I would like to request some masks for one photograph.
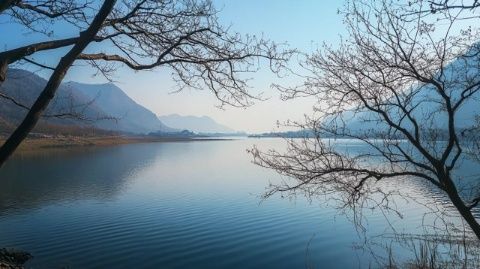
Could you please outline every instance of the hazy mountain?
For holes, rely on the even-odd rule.
[[[177,129],[184,129],[192,131],[198,133],[234,133],[236,131],[224,125],[218,123],[210,117],[206,116],[184,116],[176,114],[172,114],[170,115],[160,116],[159,118],[162,122],[171,127]]]
[[[88,126],[106,130],[136,133],[148,133],[154,131],[170,131],[174,130],[166,126],[149,110],[136,103],[119,88],[112,84],[85,84],[70,82],[61,85],[44,115],[65,114],[81,115],[81,120],[77,117],[68,117],[64,118],[50,117],[43,118],[40,124],[76,126]],[[27,106],[31,106],[46,84],[46,80],[28,71],[16,69],[9,69],[5,82],[0,85],[0,91]],[[8,124],[16,124],[22,120],[27,111],[7,100],[0,98],[0,114],[2,118],[2,127]]]
[[[448,129],[448,113],[439,105],[443,102],[431,84],[420,89],[415,86],[405,89],[405,92],[414,93],[410,101],[411,113],[417,120],[421,124],[420,128],[427,132],[429,128],[444,130]],[[480,78],[478,75],[478,70],[480,63],[480,44],[476,44],[466,53],[467,57],[459,57],[445,66],[442,74],[446,85],[447,93],[455,103],[460,98],[462,82],[468,80],[480,83]],[[366,110],[364,111],[355,113],[349,112],[344,113],[344,121],[348,129],[352,131],[373,130],[380,130],[388,126],[384,123],[380,123],[371,120],[377,120],[380,115]],[[471,127],[475,122],[476,117],[480,115],[480,108],[479,101],[480,93],[476,93],[457,110],[455,122],[457,128],[462,129]],[[395,121],[399,121],[404,113],[400,110],[390,109],[389,114]],[[413,128],[413,125],[407,120],[403,120],[401,126],[407,129]]]
[[[31,106],[38,96],[46,84],[46,80],[28,71],[16,69],[8,69],[7,78],[0,86],[0,92],[14,99],[18,102],[26,106]],[[76,114],[81,112],[84,117],[89,119],[98,118],[104,118],[108,116],[98,107],[94,104],[87,105],[90,101],[88,97],[65,87],[61,85],[58,90],[56,96],[47,109],[44,115],[50,115],[64,113]],[[15,124],[22,120],[28,111],[20,107],[7,100],[0,98],[0,114],[4,120]],[[44,118],[47,122],[59,124],[74,124],[76,120],[65,118],[61,119],[57,118]]]
[[[137,103],[129,97],[118,87],[112,83],[102,84],[88,84],[73,82],[68,82],[64,84],[64,86],[72,89],[86,96],[91,100],[94,100],[94,104],[101,108],[106,114],[112,116],[116,119],[117,123],[116,129],[123,131],[135,133],[146,133],[158,131],[169,132],[177,131],[176,130],[167,126],[160,121],[154,113]]]

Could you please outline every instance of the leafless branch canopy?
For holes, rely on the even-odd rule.
[[[172,73],[172,78],[178,82],[179,90],[184,88],[209,89],[223,105],[246,106],[259,96],[249,92],[246,73],[253,72],[259,68],[261,62],[266,61],[273,72],[280,71],[293,52],[266,40],[255,36],[242,36],[219,24],[216,10],[210,0],[111,0],[99,1],[81,0],[37,1],[15,0],[0,1],[0,16],[4,16],[37,33],[45,34],[47,40],[0,52],[0,84],[5,81],[8,67],[21,61],[34,66],[53,71],[45,87],[20,124],[0,148],[0,167],[4,164],[37,123],[56,93],[65,75],[75,61],[86,61],[108,78],[120,64],[134,70],[148,70],[157,67],[167,67]],[[32,57],[42,51],[70,48],[68,53],[61,57],[55,65],[41,62]],[[76,34],[58,37],[57,29]],[[12,96],[2,96],[10,101]]]
[[[477,0],[438,0],[436,1],[434,0],[427,1],[430,5],[431,12],[441,12],[446,10],[457,9],[467,9],[472,10],[477,8],[480,6],[480,2]]]
[[[313,137],[300,140],[289,140],[287,152],[252,150],[256,163],[275,170],[294,179],[279,185],[274,185],[268,195],[278,192],[296,193],[300,191],[309,195],[334,193],[341,194],[343,206],[357,207],[374,195],[380,194],[386,202],[388,195],[379,184],[390,184],[408,178],[424,182],[447,195],[480,239],[480,226],[471,211],[478,205],[479,185],[467,185],[472,182],[458,172],[461,163],[466,160],[467,152],[472,153],[472,140],[478,139],[478,135],[466,135],[467,131],[475,128],[474,114],[467,118],[461,118],[463,108],[477,107],[480,88],[480,46],[477,42],[479,36],[475,29],[456,29],[458,16],[447,12],[439,14],[440,18],[416,12],[405,15],[406,8],[397,1],[350,1],[345,11],[345,21],[350,35],[336,48],[326,45],[319,51],[309,56],[302,64],[305,70],[304,83],[295,87],[278,87],[288,99],[303,96],[313,96],[319,100],[316,117],[310,118],[298,126],[311,132]],[[346,138],[355,140],[369,150],[345,149],[329,138]],[[412,7],[418,11],[428,8],[421,2]],[[466,195],[458,194],[463,187],[471,191]],[[441,19],[442,24],[435,24],[436,19]]]
[[[257,71],[263,58],[274,72],[278,72],[283,66],[293,52],[260,37],[239,35],[218,24],[217,11],[209,0],[202,1],[186,0],[177,1],[171,0],[123,0],[117,4],[93,41],[102,44],[88,49],[76,59],[86,61],[96,68],[104,75],[109,76],[121,65],[134,70],[149,70],[162,66],[170,70],[180,89],[187,87],[199,89],[209,88],[222,103],[237,106],[247,106],[258,96],[250,93],[247,84],[248,78],[245,73]],[[96,1],[79,1],[69,0],[47,1],[12,1],[2,14],[9,17],[36,32],[44,33],[49,37],[55,37],[55,24],[66,23],[81,33],[88,25],[88,21],[98,8]],[[4,80],[8,65],[21,60],[48,69],[48,65],[26,57],[38,52],[66,47],[75,44],[79,37],[73,37],[54,39],[9,50],[0,53],[0,81]]]

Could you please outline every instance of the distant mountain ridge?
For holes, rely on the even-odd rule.
[[[420,130],[423,132],[428,132],[430,128],[444,131],[448,130],[448,112],[441,106],[444,102],[432,85],[427,85],[415,86],[402,90],[406,93],[412,93],[407,109],[410,109],[409,113],[420,123]],[[480,63],[480,43],[473,45],[464,55],[457,58],[450,62],[443,68],[442,72],[438,71],[437,76],[443,76],[442,80],[446,85],[447,95],[455,102],[461,97],[463,88],[461,82],[471,80],[470,84],[480,83],[480,78],[478,75],[478,71]],[[332,126],[345,124],[349,131],[353,133],[360,133],[372,131],[386,131],[389,127],[378,114],[366,109],[358,111],[344,111],[342,121],[334,120],[330,123]],[[476,124],[477,116],[480,116],[480,103],[479,105],[480,92],[476,92],[457,109],[455,116],[455,127],[461,130],[469,129]],[[390,117],[395,121],[403,128],[410,130],[414,128],[412,124],[409,120],[401,120],[405,115],[401,109],[395,109],[391,108],[388,112]],[[327,118],[326,123],[331,119]]]
[[[191,131],[202,134],[211,134],[220,133],[229,134],[236,133],[236,131],[224,125],[218,123],[210,117],[206,116],[185,116],[177,114],[172,114],[168,115],[160,116],[158,118],[164,123],[169,126],[176,129],[183,129]]]
[[[100,84],[89,84],[74,82],[66,82],[65,86],[76,90],[87,97],[91,100],[95,100],[94,104],[101,108],[107,114],[115,118],[118,124],[115,128],[124,131],[134,133],[148,133],[157,131],[168,132],[178,131],[169,127],[162,123],[153,112],[142,106],[137,103],[129,97],[118,87],[112,83]]]
[[[42,119],[42,123],[64,126],[92,126],[99,129],[113,131],[140,134],[145,134],[158,131],[167,132],[177,131],[167,126],[160,121],[153,112],[138,104],[124,93],[120,88],[111,83],[103,84],[87,84],[75,82],[68,82],[60,85],[56,95],[45,113],[46,115],[65,114],[81,115],[82,120],[77,117],[46,117]],[[27,106],[31,106],[46,84],[46,80],[35,74],[25,70],[17,69],[8,69],[7,78],[0,86],[0,92]],[[0,98],[0,127],[18,124],[24,117],[27,111],[8,100]]]

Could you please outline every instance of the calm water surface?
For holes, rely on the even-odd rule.
[[[265,148],[282,146],[283,140],[270,139],[136,144],[101,148],[55,151],[27,156],[17,156],[0,171],[0,247],[15,247],[31,252],[35,257],[27,264],[30,268],[141,268],[303,268],[307,265],[317,268],[359,268],[359,263],[367,267],[372,261],[369,255],[352,247],[360,239],[352,223],[344,216],[317,201],[309,203],[300,197],[294,201],[275,196],[261,203],[259,196],[268,184],[281,179],[277,174],[253,165],[246,149],[255,144]],[[399,203],[399,207],[409,212],[407,225],[402,220],[399,225],[408,232],[418,230],[422,212],[417,205]],[[373,214],[369,219],[369,230],[381,233],[387,225],[381,214]]]

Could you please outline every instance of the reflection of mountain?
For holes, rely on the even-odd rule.
[[[122,146],[88,150],[84,149],[45,153],[32,156],[18,156],[6,164],[0,171],[0,215],[8,214],[10,207],[16,211],[20,209],[27,210],[67,200],[101,199],[109,199],[117,195],[131,178],[132,173],[153,159],[158,153],[146,145],[127,145]]]

